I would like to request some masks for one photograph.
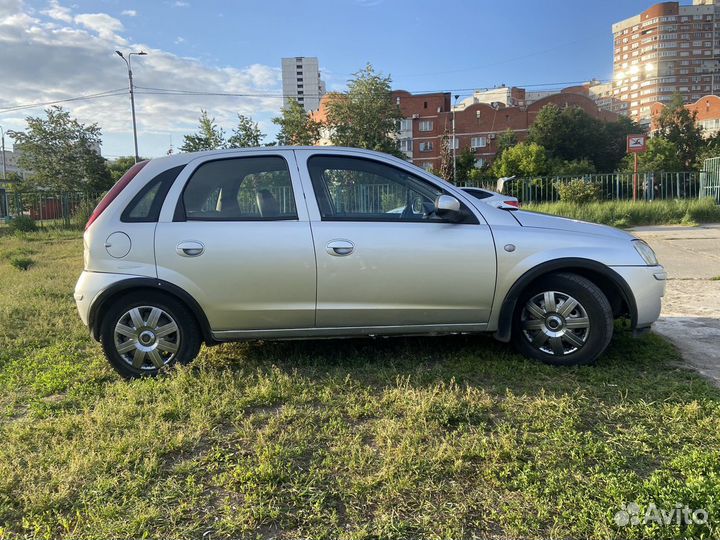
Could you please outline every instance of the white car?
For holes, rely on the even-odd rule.
[[[519,200],[515,197],[481,188],[473,187],[463,187],[462,190],[485,203],[499,208],[510,209],[510,210],[520,208]]]
[[[614,228],[518,210],[511,212],[485,204],[467,192],[403,160],[373,151],[324,147],[269,147],[225,150],[167,156],[135,164],[107,194],[90,217],[84,236],[84,267],[74,293],[80,317],[101,345],[111,365],[125,377],[153,375],[167,365],[192,361],[203,343],[210,345],[228,341],[392,335],[425,335],[491,332],[499,341],[512,341],[523,355],[557,365],[592,363],[611,342],[614,318],[628,316],[632,330],[645,331],[659,316],[666,275],[648,244]]]

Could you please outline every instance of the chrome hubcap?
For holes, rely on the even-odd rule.
[[[523,334],[533,347],[547,354],[561,356],[573,353],[582,348],[586,343],[590,329],[589,317],[583,306],[574,298],[564,293],[555,291],[546,291],[535,296],[528,301],[523,308],[521,315],[521,323]]]
[[[158,307],[148,306],[139,306],[131,309],[120,317],[115,327],[114,340],[117,352],[124,361],[136,369],[153,370],[161,368],[173,359],[178,350],[180,343],[180,335],[178,326],[172,317],[166,312]]]

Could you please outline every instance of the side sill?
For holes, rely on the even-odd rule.
[[[430,325],[390,326],[358,327],[342,327],[254,330],[218,331],[211,333],[214,340],[221,341],[260,340],[280,340],[303,339],[334,338],[368,337],[383,336],[423,336],[458,334],[482,333],[487,331],[487,323],[473,323],[471,324]]]

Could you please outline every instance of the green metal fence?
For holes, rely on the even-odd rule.
[[[556,185],[579,179],[599,185],[599,199],[604,200],[631,200],[633,196],[633,173],[614,173],[610,174],[596,174],[526,178],[516,178],[504,184],[502,192],[518,198],[522,203],[551,202],[561,200]],[[704,196],[701,190],[706,172],[691,172],[661,172],[639,173],[637,196],[639,200],[645,200],[686,198],[696,198]],[[497,191],[499,188],[494,181],[482,181],[473,184],[469,182],[461,183],[463,187],[472,185]]]
[[[0,187],[0,219],[7,221],[21,215],[29,216],[41,226],[52,224],[69,225],[76,214],[84,208],[96,205],[103,193],[95,192],[90,193],[82,192],[63,192],[59,193],[36,191],[31,192],[11,191]]]
[[[706,159],[704,163],[704,170],[705,174],[701,180],[700,191],[700,197],[713,197],[719,205],[720,203],[720,157],[715,157],[717,158]]]

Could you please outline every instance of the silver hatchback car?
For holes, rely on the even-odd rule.
[[[570,365],[592,363],[610,343],[614,318],[627,315],[635,332],[648,329],[659,316],[666,275],[648,244],[614,228],[516,210],[510,211],[486,205],[460,189],[400,159],[367,150],[326,147],[273,147],[174,155],[138,163],[108,192],[89,220],[84,236],[84,268],[74,292],[81,319],[101,344],[111,365],[125,377],[156,374],[164,366],[192,361],[202,343],[209,345],[224,341],[492,332],[498,340],[513,343],[522,354],[551,364]]]

